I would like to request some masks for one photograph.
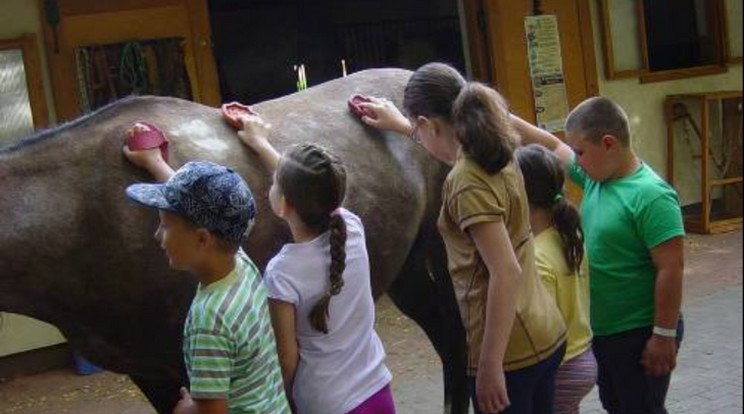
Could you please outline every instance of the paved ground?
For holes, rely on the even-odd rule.
[[[741,286],[730,288],[699,300],[687,307],[686,318],[688,329],[687,334],[689,339],[683,346],[680,357],[679,368],[673,377],[668,403],[669,414],[742,414],[742,291]],[[595,394],[582,405],[584,414],[605,414]]]
[[[685,310],[687,325],[686,341],[681,351],[679,367],[673,378],[668,407],[670,414],[742,414],[742,378],[743,374],[742,301],[742,232],[704,237],[692,236],[688,240],[685,293],[686,301]],[[410,365],[405,353],[412,352],[415,359],[426,361],[425,355],[434,353],[423,341],[423,335],[414,327],[409,327],[416,335],[402,335],[385,330],[391,326],[388,321],[378,328],[386,344],[397,380],[394,387],[398,407],[401,414],[441,413],[440,397],[441,383],[437,365]],[[582,405],[582,414],[604,414],[595,391]],[[397,313],[394,308],[383,306],[380,313],[383,323]],[[406,364],[407,370],[401,370],[397,363]]]
[[[682,349],[680,366],[674,378],[669,403],[670,414],[742,414],[742,301],[742,232],[709,237],[692,236],[689,240],[686,290],[687,340]],[[80,377],[69,371],[56,371],[46,374],[0,383],[0,414],[154,414],[137,390],[125,377],[109,373]],[[399,414],[436,414],[441,412],[441,375],[437,358],[421,331],[393,307],[388,300],[382,299],[378,305],[378,329],[389,353],[388,363],[395,375],[394,389]],[[603,414],[594,395],[582,407],[582,414]]]

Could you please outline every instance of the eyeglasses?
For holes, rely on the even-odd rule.
[[[416,121],[413,129],[410,135],[408,136],[410,140],[414,142],[415,143],[420,145],[422,143],[421,139],[417,136],[418,129],[419,131],[420,123]]]

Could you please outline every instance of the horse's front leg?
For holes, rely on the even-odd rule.
[[[402,269],[388,293],[392,300],[401,311],[416,322],[425,332],[442,360],[444,380],[444,414],[467,414],[469,407],[469,395],[466,370],[467,356],[465,332],[457,305],[451,279],[447,270],[446,253],[440,236],[433,225],[429,228],[421,231]]]

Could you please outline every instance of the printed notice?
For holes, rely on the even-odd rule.
[[[563,70],[561,48],[557,17],[553,15],[528,17],[525,22],[528,45],[528,50],[538,126],[551,132],[564,131],[565,121],[569,113],[569,107]]]

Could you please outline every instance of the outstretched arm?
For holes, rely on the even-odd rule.
[[[242,118],[243,129],[237,133],[243,143],[257,153],[265,167],[273,174],[277,167],[281,156],[276,150],[270,142],[268,138],[271,130],[271,125],[267,123],[258,115],[251,115]]]
[[[146,150],[134,151],[130,150],[128,146],[124,145],[123,152],[128,160],[135,165],[146,170],[159,182],[166,182],[175,172],[162,157],[161,150],[157,148]],[[138,123],[126,133],[130,137],[135,134],[143,133],[150,130],[150,127],[144,124]]]
[[[410,136],[413,131],[413,127],[410,122],[390,100],[382,98],[370,97],[371,102],[366,103],[362,103],[358,106],[375,114],[375,117],[366,116],[362,117],[362,122],[369,126],[382,130],[397,132],[406,136]]]
[[[533,144],[537,144],[542,146],[553,152],[567,168],[573,161],[573,150],[556,136],[527,122],[517,116],[511,115],[512,124],[521,136],[525,145]]]

